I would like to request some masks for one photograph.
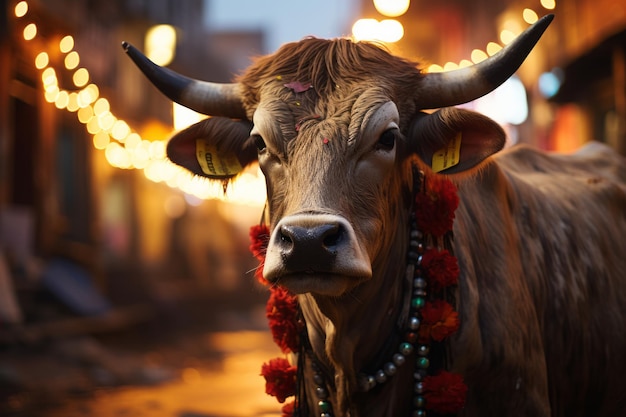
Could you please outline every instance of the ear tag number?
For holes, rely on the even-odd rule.
[[[208,143],[201,139],[196,139],[196,158],[201,167],[202,171],[209,177],[216,177],[220,178],[234,176],[242,170],[242,167],[236,155],[219,153],[217,147]]]
[[[462,137],[461,133],[459,132],[456,137],[443,148],[434,153],[432,159],[432,170],[435,172],[439,172],[454,166],[458,164],[460,160],[461,137]]]

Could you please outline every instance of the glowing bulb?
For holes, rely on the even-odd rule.
[[[377,40],[390,43],[399,41],[404,35],[404,29],[402,25],[399,21],[392,19],[387,19],[379,22],[375,19],[360,19],[356,21],[352,28],[353,37],[358,41],[363,40]]]
[[[25,1],[20,1],[20,2],[16,4],[14,11],[16,17],[20,18],[24,16],[25,16],[28,11],[28,3]]]
[[[165,142],[161,141],[155,141],[150,144],[149,153],[151,158],[154,159],[164,159],[166,156],[166,149]]]
[[[532,9],[526,8],[523,12],[523,20],[529,24],[533,24],[538,20],[538,16],[536,12]]]
[[[116,121],[115,115],[114,117],[110,112],[106,112],[106,113],[99,114],[97,118],[96,119],[98,120],[98,124],[102,130],[108,130],[112,128]]]
[[[90,84],[84,88],[79,94],[79,98],[81,102],[85,103],[85,106],[95,102],[98,99],[99,91],[98,87],[94,84]]]
[[[176,44],[176,29],[170,25],[157,25],[150,28],[146,34],[145,41],[146,56],[158,65],[165,66],[171,62],[174,56]]]
[[[463,60],[461,60],[460,64],[459,62],[459,67],[462,68],[464,68],[469,67],[473,65],[472,61],[465,59]]]
[[[79,68],[73,75],[73,81],[76,86],[79,87],[86,85],[89,80],[89,74],[86,68]]]
[[[391,43],[398,42],[404,35],[404,28],[402,24],[398,21],[394,19],[384,19],[379,24],[379,39],[385,42]]]
[[[80,59],[79,54],[75,51],[73,51],[66,55],[64,62],[65,66],[68,70],[71,70],[75,68],[79,65],[80,61]]]
[[[73,92],[69,94],[68,99],[67,110],[71,112],[75,112],[79,109],[78,100],[78,93]]]
[[[47,53],[46,52],[42,52],[37,55],[37,56],[35,60],[35,65],[37,69],[42,69],[46,67],[48,65],[49,61],[49,57]]]
[[[448,63],[444,64],[443,70],[445,71],[449,71],[453,70],[458,69],[459,65],[453,62],[446,62]]]
[[[58,109],[62,109],[67,107],[69,100],[69,96],[67,92],[68,91],[60,91],[56,99],[54,104]]]
[[[471,60],[476,64],[483,61],[488,58],[488,55],[483,51],[478,49],[474,49],[471,53]]]
[[[352,32],[353,36],[357,41],[362,40],[374,39],[377,33],[378,21],[375,19],[358,19],[354,24],[352,28]]]
[[[86,126],[87,130],[90,134],[94,135],[101,131],[102,130],[100,126],[99,125],[99,118],[97,117],[92,117],[88,122]]]
[[[507,29],[505,29],[501,31],[500,36],[500,40],[501,40],[503,44],[507,45],[511,43],[516,37],[517,35],[511,31]]]
[[[493,56],[494,55],[502,49],[502,46],[494,42],[489,42],[486,48],[486,50],[489,56]]]
[[[541,5],[545,8],[549,10],[551,10],[555,8],[556,4],[555,5],[555,0],[541,0]]]
[[[128,149],[133,149],[137,147],[141,142],[142,140],[138,133],[130,133],[126,139],[125,143],[125,147]]]
[[[95,148],[101,150],[105,149],[110,142],[110,140],[109,135],[105,132],[100,131],[94,135],[93,136],[93,144]]]
[[[95,102],[94,107],[94,112],[96,116],[98,116],[107,112],[109,112],[110,108],[110,106],[108,100],[104,98],[100,98]]]
[[[41,76],[44,86],[55,85],[57,84],[57,80],[55,71],[53,68],[49,67],[43,71]]]
[[[383,15],[390,17],[396,17],[401,15],[405,13],[408,9],[410,4],[410,0],[374,0],[374,5],[377,11]]]
[[[54,85],[52,86],[47,87],[44,96],[45,100],[50,103],[54,103],[56,100],[60,92],[58,86]]]
[[[105,148],[105,156],[107,160],[111,165],[122,168],[127,168],[131,166],[130,161],[131,161],[129,153],[121,146],[116,142],[110,142]]]
[[[92,107],[90,106],[86,106],[88,107],[83,107],[78,110],[77,116],[79,121],[84,124],[88,123],[93,117],[94,116]],[[79,95],[79,101],[80,99],[80,93]]]
[[[442,66],[435,64],[433,64],[428,67],[427,72],[432,73],[443,72],[443,67],[440,67]]]
[[[29,41],[33,39],[34,39],[37,34],[37,27],[34,23],[30,23],[24,28],[23,32],[23,36],[25,40]]]
[[[67,53],[71,51],[73,49],[74,45],[74,40],[72,36],[68,35],[69,36],[66,36],[61,40],[59,44],[59,48],[62,53]]]
[[[117,120],[111,129],[111,136],[115,139],[123,142],[126,137],[130,134],[130,128],[126,122],[122,120]]]

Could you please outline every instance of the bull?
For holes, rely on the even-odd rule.
[[[459,328],[440,347],[439,364],[462,377],[467,389],[463,407],[456,411],[462,416],[626,416],[626,165],[623,158],[596,142],[569,156],[558,155],[519,145],[502,151],[506,136],[500,127],[485,116],[453,106],[473,100],[495,89],[517,70],[552,20],[551,14],[539,20],[502,51],[479,64],[445,73],[424,73],[413,63],[395,56],[374,44],[311,38],[284,45],[275,54],[260,58],[233,83],[221,84],[194,80],[153,64],[136,49],[124,42],[125,51],[157,88],[174,101],[211,117],[176,134],[168,144],[168,158],[196,174],[223,181],[233,178],[241,168],[258,161],[266,180],[270,234],[263,272],[266,281],[297,294],[311,353],[299,358],[302,373],[298,409],[301,415],[381,416],[436,415],[445,411],[426,412],[420,395],[425,372],[415,370],[420,357],[407,349],[397,353],[398,329],[418,324],[420,315],[406,316],[413,290],[407,279],[407,255],[420,232],[409,228],[416,192],[424,178],[446,177],[457,187],[459,202],[448,247],[458,261],[458,282],[449,295],[459,316]],[[433,173],[433,155],[458,146],[458,160]]]

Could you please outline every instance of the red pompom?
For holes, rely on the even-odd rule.
[[[291,401],[291,402],[285,404],[282,408],[282,416],[280,417],[292,417],[294,416],[295,408],[295,401]]]
[[[296,367],[291,365],[288,360],[281,358],[276,358],[269,361],[269,363],[264,363],[261,370],[261,375],[266,379],[266,393],[269,395],[275,396],[280,403],[284,403],[287,397],[295,395],[296,391],[296,382],[297,372]]]
[[[251,227],[249,232],[250,240],[250,244],[249,248],[255,258],[260,262],[255,272],[255,276],[258,281],[264,285],[268,285],[268,283],[263,276],[263,271],[264,263],[270,236],[269,230],[266,225],[262,224],[263,225],[256,225]]]
[[[445,371],[441,371],[439,374],[425,377],[423,382],[424,390],[424,397],[426,401],[425,408],[441,414],[456,414],[464,407],[468,388],[464,382],[461,375]]]
[[[452,230],[453,223],[455,215],[454,214],[459,202],[456,186],[450,181],[444,177],[439,175],[425,177],[425,192],[417,194],[415,199],[416,207],[416,220],[418,228],[424,233],[431,234],[436,237],[442,236],[447,232]]]
[[[266,305],[266,316],[269,322],[269,326],[274,340],[284,353],[293,352],[297,352],[299,347],[298,305],[297,297],[291,294],[282,287],[277,286],[271,288],[271,294]]]
[[[456,257],[446,250],[439,251],[433,248],[426,251],[423,255],[421,264],[427,276],[429,287],[433,292],[437,292],[448,286],[456,285],[458,281],[459,271],[458,263]]]

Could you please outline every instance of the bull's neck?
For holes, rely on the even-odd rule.
[[[330,379],[333,401],[341,415],[357,416],[363,406],[355,403],[366,401],[368,397],[358,394],[358,372],[370,372],[384,360],[389,361],[400,340],[398,333],[398,325],[401,320],[401,313],[411,294],[404,285],[405,260],[408,243],[408,213],[399,216],[393,224],[397,225],[392,241],[383,246],[388,250],[379,256],[373,266],[372,278],[341,298],[320,296],[308,294],[301,296],[300,304],[306,321],[312,349]]]

